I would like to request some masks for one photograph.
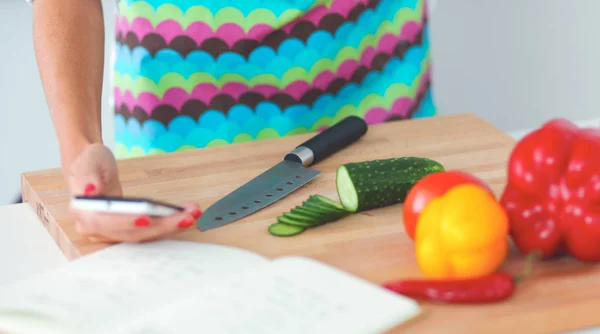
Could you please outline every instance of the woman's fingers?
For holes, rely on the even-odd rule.
[[[150,217],[146,216],[136,217],[129,215],[121,215],[94,213],[78,211],[74,211],[78,218],[77,223],[77,230],[81,235],[99,240],[110,240],[128,242],[139,242],[159,239],[168,236],[178,233],[195,225],[196,220],[201,216],[202,212],[198,204],[190,202],[184,205],[184,211],[165,217]]]
[[[160,218],[153,221],[151,223],[148,227],[123,232],[117,237],[121,240],[131,242],[152,241],[164,238],[178,233],[193,226],[195,221],[191,216],[173,219],[172,217],[164,218]]]

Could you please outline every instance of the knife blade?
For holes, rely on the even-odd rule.
[[[285,155],[282,161],[254,178],[216,202],[207,209],[197,222],[197,226],[200,231],[206,231],[223,226],[238,220],[258,211],[279,200],[317,177],[321,172],[307,167],[318,163],[360,139],[367,132],[368,126],[364,119],[354,116],[349,116],[326,130],[314,136]]]

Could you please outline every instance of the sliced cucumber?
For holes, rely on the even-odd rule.
[[[337,221],[353,213],[364,211],[404,202],[407,194],[414,184],[426,175],[445,170],[441,164],[431,159],[414,157],[397,158],[350,163],[340,166],[337,171],[336,180],[336,186],[341,203],[321,195],[310,195],[303,203],[278,217],[276,223],[269,226],[270,233],[277,236],[289,236],[298,234],[309,228]]]
[[[277,222],[280,223],[308,228],[316,225],[318,223],[314,221],[308,221],[296,219],[288,216],[288,214],[287,213],[282,216],[277,217]]]
[[[409,157],[404,157],[344,164],[337,169],[336,182],[338,194],[344,208],[352,212],[359,212],[404,202],[408,192],[416,182],[426,175],[445,170],[439,162],[427,158]]]
[[[279,236],[291,236],[299,234],[305,231],[307,229],[304,227],[293,225],[286,224],[277,222],[269,226],[268,230],[272,235]]]
[[[348,210],[341,204],[321,195],[313,195],[309,197],[309,201],[311,201],[315,203],[321,203],[323,206],[331,208],[333,210],[337,210],[343,212],[348,212]]]
[[[310,211],[317,214],[321,216],[326,215],[336,215],[344,212],[346,211],[340,211],[336,209],[332,209],[331,207],[325,206],[320,203],[316,203],[308,201],[304,201],[302,207],[306,210]]]
[[[315,211],[310,208],[303,206],[298,206],[291,210],[291,213],[297,214],[309,218],[316,220],[317,220],[321,219],[326,212],[319,211]]]
[[[322,225],[328,223],[336,221],[351,213],[345,210],[340,210],[341,205],[335,205],[335,202],[331,203],[318,198],[310,197],[308,200],[304,201],[302,205],[294,208],[289,212],[284,213],[277,218],[277,224],[271,225],[269,228],[270,233],[277,236],[287,236],[276,230],[274,234],[270,229],[284,229],[273,225],[282,224],[305,229]]]
[[[321,218],[319,217],[313,217],[294,212],[288,212],[279,217],[285,217],[292,220],[297,221],[304,223],[310,224],[314,224],[318,223]]]
[[[288,218],[292,219],[309,223],[311,223],[319,219],[318,217],[314,217],[294,212],[287,212],[289,213],[284,213],[283,216],[290,217]]]
[[[315,211],[311,211],[310,207],[305,209],[296,209],[292,210],[291,214],[295,214],[296,219],[308,219],[306,218],[312,219],[312,224],[318,224],[324,222],[328,222],[336,219],[341,215],[338,213],[320,213]],[[312,212],[310,216],[304,213],[305,211]],[[290,213],[285,213],[284,212],[283,216],[289,216]],[[315,214],[318,217],[313,218]]]

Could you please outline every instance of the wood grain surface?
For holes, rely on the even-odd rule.
[[[402,204],[354,215],[339,222],[311,229],[295,237],[280,238],[269,235],[267,228],[279,214],[302,202],[309,194],[321,194],[337,199],[335,184],[335,168],[347,162],[406,156],[427,157],[441,162],[446,168],[468,171],[487,181],[498,196],[505,185],[507,158],[515,142],[512,138],[474,115],[463,114],[389,123],[370,127],[368,132],[360,141],[313,167],[324,172],[319,177],[276,203],[239,221],[204,233],[194,230],[183,232],[176,239],[227,245],[248,249],[271,258],[290,254],[308,256],[375,283],[396,279],[421,276],[414,255],[413,243],[405,234],[402,222]],[[598,266],[585,265],[569,259],[560,259],[536,264],[533,276],[522,285],[511,300],[500,304],[480,306],[453,306],[422,303],[423,313],[418,318],[391,331],[395,333],[552,333],[599,325],[600,293],[600,271]],[[289,137],[118,161],[125,195],[147,197],[176,203],[195,199],[205,208],[281,160],[284,154],[311,136],[299,135]],[[68,210],[68,193],[60,171],[56,169],[27,173],[22,176],[23,199],[35,209],[41,221],[70,260],[106,247],[102,244],[93,244],[78,236],[74,228],[74,221]],[[521,271],[522,257],[513,249],[503,269]]]

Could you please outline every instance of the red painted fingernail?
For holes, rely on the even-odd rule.
[[[95,185],[91,184],[87,184],[84,190],[84,195],[88,195],[95,191],[96,189]]]
[[[147,217],[143,216],[136,219],[134,223],[136,227],[145,227],[150,225],[150,219]]]
[[[193,220],[189,219],[183,219],[178,225],[179,228],[183,229],[188,228],[193,225]]]
[[[202,210],[198,209],[194,209],[191,214],[194,219],[197,219],[201,217],[202,215]]]

